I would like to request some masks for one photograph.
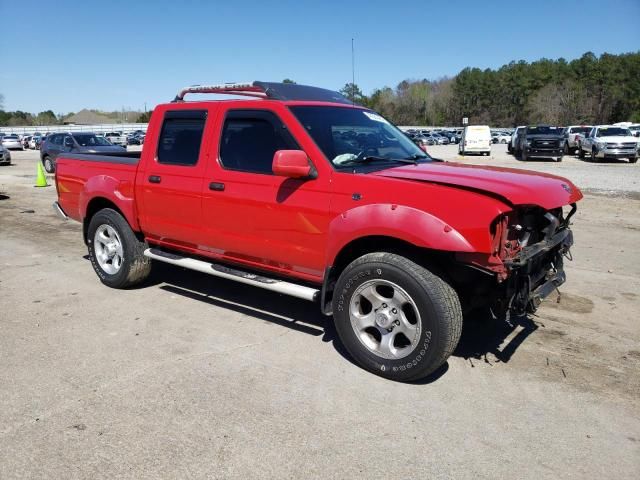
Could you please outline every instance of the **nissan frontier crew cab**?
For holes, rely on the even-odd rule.
[[[173,102],[157,106],[153,112],[142,152],[95,154],[61,154],[57,159],[56,182],[58,201],[53,205],[61,216],[81,221],[91,263],[100,280],[109,287],[126,288],[146,280],[154,260],[315,302],[324,314],[333,316],[339,338],[358,364],[383,377],[406,382],[428,376],[446,362],[459,341],[464,312],[489,307],[495,312],[533,313],[542,299],[565,281],[563,262],[574,240],[568,224],[583,194],[569,181],[555,176],[516,170],[435,162],[396,127],[374,111],[355,105],[337,92],[293,84],[254,82],[192,87],[181,90]],[[243,96],[247,99],[185,101],[185,96],[199,93]]]

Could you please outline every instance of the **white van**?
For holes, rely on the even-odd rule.
[[[491,135],[489,126],[483,125],[476,125],[472,126],[466,126],[463,131],[459,146],[459,154],[464,155],[467,153],[480,153],[484,155],[489,155],[491,152]]]

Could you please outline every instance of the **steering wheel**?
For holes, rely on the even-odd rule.
[[[375,156],[379,153],[378,152],[376,147],[367,147],[357,153],[356,158],[358,160],[362,158],[364,158],[368,156]]]

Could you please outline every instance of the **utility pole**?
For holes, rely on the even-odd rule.
[[[351,42],[352,58],[352,80],[351,93],[352,105],[355,105],[355,76],[354,45],[354,39],[353,37]]]

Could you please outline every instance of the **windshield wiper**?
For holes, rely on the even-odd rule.
[[[394,162],[410,164],[417,164],[417,158],[412,157],[408,158],[392,158],[376,156],[366,156],[359,158],[355,158],[343,163],[343,165],[351,164],[364,163],[368,163],[374,161]],[[422,158],[424,157],[417,157]]]

